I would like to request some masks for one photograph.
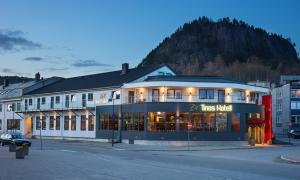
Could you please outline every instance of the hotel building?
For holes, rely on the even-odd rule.
[[[209,141],[232,140],[247,140],[252,137],[258,143],[263,143],[265,138],[265,117],[264,95],[269,95],[269,89],[219,77],[183,76],[178,75],[166,65],[128,69],[128,64],[122,64],[122,70],[98,74],[62,79],[57,82],[25,94],[23,98],[21,111],[24,115],[25,120],[32,123],[31,128],[25,130],[35,135],[58,137],[72,137],[106,139],[165,140],[187,140],[187,136],[191,140],[197,141],[204,140]]]

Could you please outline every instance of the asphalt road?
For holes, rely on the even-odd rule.
[[[150,146],[145,146],[116,144],[113,148],[109,143],[47,140],[43,142],[43,149],[41,152],[39,141],[35,140],[28,156],[23,160],[16,160],[13,153],[9,153],[6,147],[0,149],[0,180],[19,179],[97,179],[166,179],[174,180],[179,179],[276,179],[300,179],[300,165],[286,163],[279,160],[280,155],[286,153],[300,153],[300,146],[286,147],[275,147],[243,149],[214,149],[206,148],[195,151],[187,151],[177,150],[170,147],[170,151],[166,150],[161,151],[157,150],[153,151]]]

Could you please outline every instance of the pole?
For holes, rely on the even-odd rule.
[[[41,151],[43,147],[42,144],[42,139],[41,132],[42,124],[42,120],[40,118],[40,147]]]
[[[114,99],[112,96],[112,101],[113,105],[112,109],[113,108],[112,118],[112,122],[114,123],[115,118],[114,111]],[[112,135],[112,148],[114,145],[114,124],[113,124]]]
[[[190,130],[189,129],[190,129],[188,125],[188,150],[189,152],[190,150]]]

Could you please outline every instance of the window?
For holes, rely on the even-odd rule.
[[[69,95],[66,95],[65,100],[65,107],[68,108],[69,108]]]
[[[291,97],[294,98],[300,98],[300,90],[291,90]]]
[[[75,102],[76,100],[76,96],[75,95],[71,95],[71,102]]]
[[[55,128],[56,130],[60,130],[60,116],[56,116],[55,123]]]
[[[17,103],[16,106],[16,111],[20,111],[21,109],[21,103]]]
[[[29,106],[32,106],[33,100],[31,99],[29,99]]]
[[[40,109],[40,98],[37,98],[37,109]]]
[[[174,112],[170,113],[162,112],[148,112],[148,131],[153,132],[172,132],[176,130],[176,121],[175,114]]]
[[[45,104],[46,102],[46,98],[44,97],[42,97],[42,104]]]
[[[89,131],[93,131],[94,129],[94,116],[90,115],[89,114],[88,123],[88,129]]]
[[[7,119],[7,130],[20,130],[20,119]]]
[[[72,131],[76,131],[76,116],[72,116],[71,119],[71,129]]]
[[[0,112],[2,112],[2,104],[0,104]]]
[[[64,130],[69,130],[69,116],[65,116],[64,119]]]
[[[238,100],[240,100],[244,101],[246,99],[245,92],[246,91],[238,91]]]
[[[291,101],[291,109],[300,109],[300,101]]]
[[[167,92],[167,98],[170,99],[182,99],[182,90],[168,89]]]
[[[226,131],[227,129],[227,113],[216,113],[216,131],[219,132]]]
[[[128,130],[143,131],[144,129],[144,113],[134,112],[135,113],[128,112],[123,114],[124,118],[124,122],[125,122],[124,126],[124,130]]]
[[[41,123],[42,121],[42,130],[46,130],[46,116],[43,116],[42,119]]]
[[[216,131],[216,114],[214,113],[208,113],[204,112],[206,113],[191,113],[191,117],[192,131]]]
[[[119,117],[118,116],[120,115],[116,114],[113,117],[112,113],[101,113],[100,116],[100,129],[107,130],[118,130],[118,123],[119,121],[118,122]]]
[[[82,94],[82,107],[86,107],[86,94]]]
[[[212,89],[199,89],[199,99],[214,99],[214,90]]]
[[[86,130],[86,117],[87,116],[83,115],[81,117],[81,130],[84,131]]]
[[[60,103],[60,96],[56,96],[55,99],[55,103],[58,104]]]
[[[50,116],[49,125],[49,130],[53,130],[54,128],[54,116]]]
[[[250,92],[250,101],[255,102],[258,100],[258,93],[252,92]]]
[[[28,110],[28,99],[25,99],[25,110]]]
[[[41,120],[40,122],[40,117],[36,117],[36,124],[35,122],[36,126],[36,130],[40,130],[40,129],[41,125],[40,127]]]
[[[93,101],[93,93],[88,93],[88,101]]]
[[[231,131],[234,132],[238,132],[239,134],[240,130],[240,113],[232,113],[232,118]]]
[[[0,118],[0,130],[2,130],[2,120]]]
[[[50,104],[50,108],[53,109],[54,107],[54,97],[51,97]]]

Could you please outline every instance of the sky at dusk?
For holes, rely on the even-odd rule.
[[[286,38],[290,38],[296,45],[297,52],[300,53],[300,0],[253,0],[249,1],[235,0],[197,0],[193,1],[185,0],[153,0],[149,1],[143,0],[124,0],[120,1],[110,0],[53,0],[49,1],[43,0],[0,0],[0,75],[15,75],[32,77],[37,72],[41,72],[43,77],[59,76],[66,77],[98,73],[121,69],[121,63],[128,62],[134,68],[154,48],[166,37],[172,34],[180,26],[201,16],[206,16],[214,20],[225,17],[236,18],[256,27],[260,27],[270,32],[280,34]]]

